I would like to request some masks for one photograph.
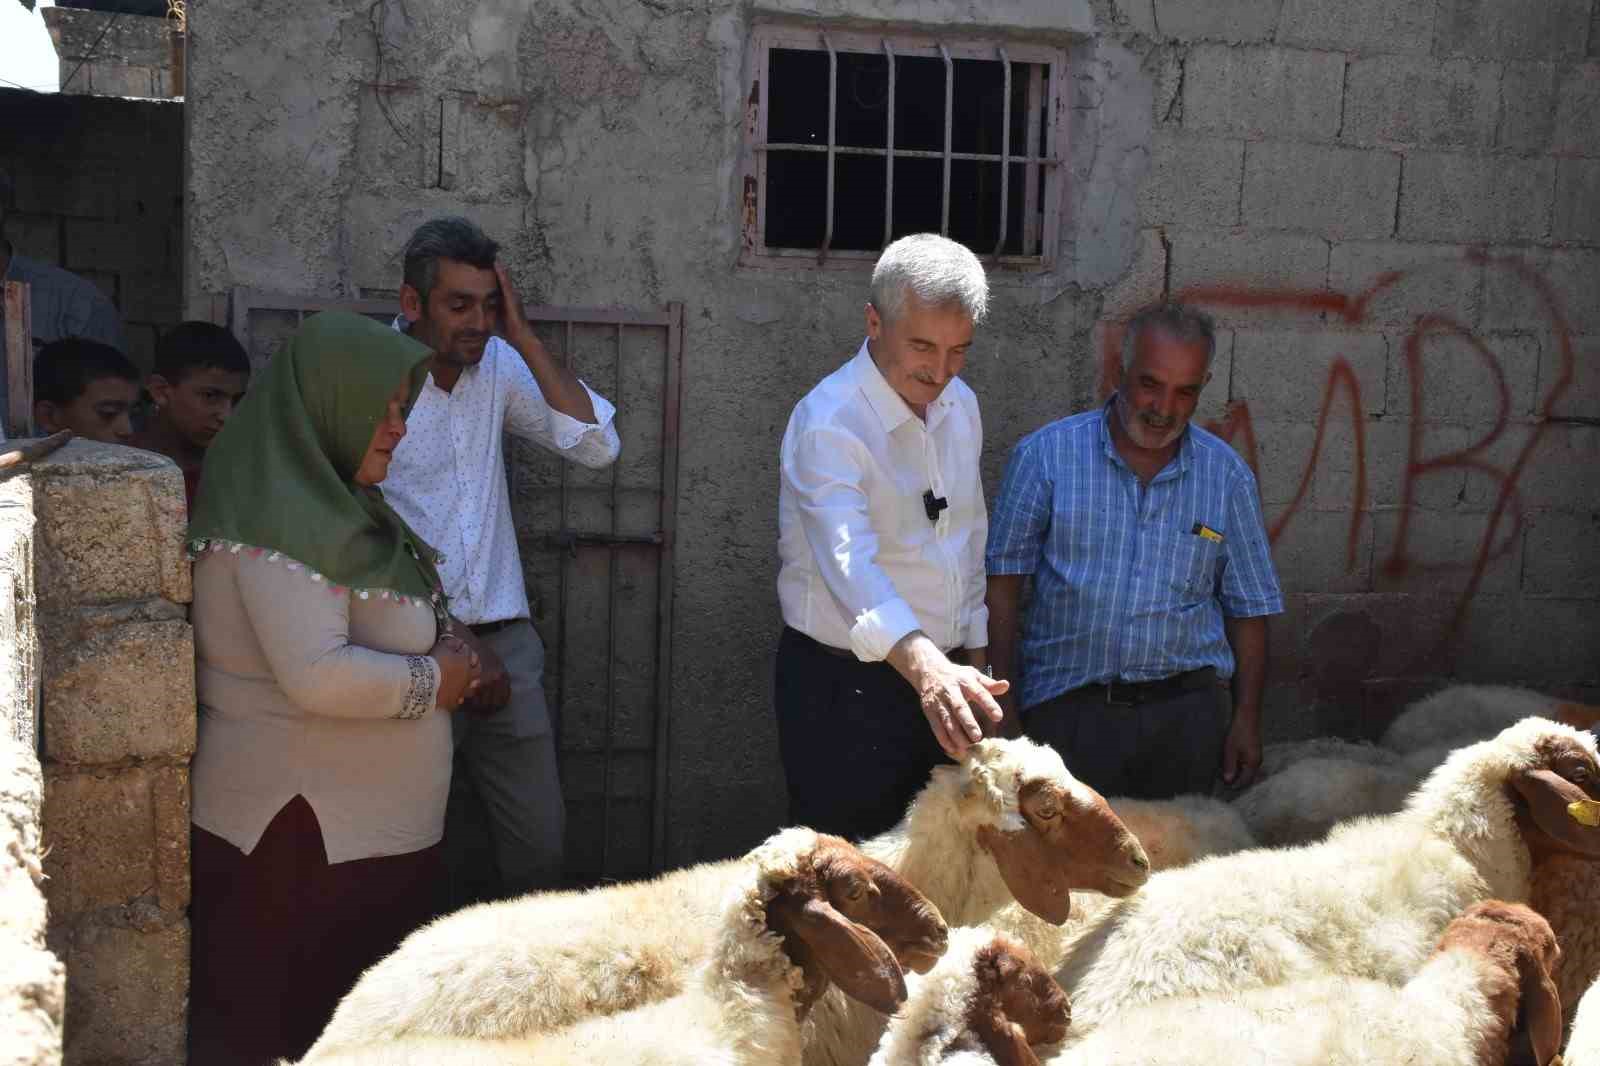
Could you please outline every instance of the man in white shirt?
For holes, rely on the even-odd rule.
[[[893,826],[942,756],[957,757],[1002,719],[995,697],[1008,686],[987,676],[984,554],[987,519],[979,468],[982,432],[976,397],[957,376],[987,307],[988,288],[982,265],[968,248],[935,234],[919,234],[891,243],[875,265],[866,315],[867,337],[852,360],[820,382],[794,409],[781,447],[779,598],[785,623],[776,664],[775,705],[790,802],[790,822],[859,840]]]
[[[506,269],[496,261],[498,246],[467,218],[440,218],[421,225],[405,249],[401,328],[434,349],[428,380],[407,419],[407,436],[396,449],[384,489],[387,500],[419,535],[445,556],[438,567],[453,617],[470,632],[484,667],[478,698],[453,717],[456,753],[445,840],[452,871],[452,905],[461,906],[479,896],[506,897],[557,884],[562,875],[564,808],[556,764],[556,739],[542,684],[544,648],[531,622],[508,493],[502,435],[509,432],[594,469],[613,463],[620,450],[612,404],[593,392],[546,350],[532,331]],[[498,877],[486,877],[471,842],[483,835],[474,815],[481,805]]]

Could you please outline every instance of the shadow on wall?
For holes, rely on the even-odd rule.
[[[1575,379],[1576,359],[1571,325],[1553,285],[1543,274],[1519,259],[1473,250],[1462,260],[1445,260],[1411,269],[1386,272],[1358,293],[1227,286],[1193,286],[1172,294],[1175,300],[1198,308],[1314,316],[1317,321],[1348,328],[1371,323],[1374,303],[1425,274],[1497,272],[1533,301],[1531,313],[1555,347],[1555,375],[1539,398],[1524,441],[1507,462],[1493,462],[1491,450],[1512,428],[1512,393],[1504,365],[1490,343],[1453,315],[1429,311],[1416,316],[1403,342],[1408,386],[1408,440],[1400,481],[1396,523],[1381,570],[1389,578],[1439,571],[1466,571],[1467,578],[1439,644],[1447,643],[1458,633],[1489,566],[1514,549],[1526,523],[1526,509],[1517,487],[1534,464],[1534,455]],[[1444,339],[1459,340],[1481,360],[1496,389],[1496,411],[1475,440],[1453,450],[1428,455],[1423,354],[1427,343]],[[1306,502],[1319,467],[1335,401],[1343,393],[1351,426],[1354,472],[1349,509],[1346,569],[1356,570],[1363,523],[1369,516],[1365,411],[1357,371],[1348,358],[1333,358],[1325,380],[1310,449],[1293,496],[1269,526],[1269,541],[1276,546]],[[1494,499],[1470,560],[1428,560],[1415,553],[1412,525],[1419,481],[1451,471],[1476,472],[1494,484]],[[1260,480],[1260,451],[1248,400],[1231,400],[1223,417],[1203,424],[1240,451]],[[1101,357],[1100,395],[1107,398],[1120,381],[1123,324],[1117,321],[1105,329]]]

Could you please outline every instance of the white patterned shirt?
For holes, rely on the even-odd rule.
[[[979,468],[982,428],[975,394],[962,380],[953,377],[920,420],[881,375],[864,342],[855,357],[816,386],[795,407],[782,442],[779,505],[779,598],[785,623],[824,644],[849,649],[862,661],[882,661],[896,642],[918,628],[943,649],[987,647],[984,556],[987,516]],[[948,502],[935,521],[928,517],[923,495],[929,491]]]
[[[612,404],[585,386],[598,422],[589,425],[550,408],[523,357],[503,339],[491,336],[480,364],[465,369],[450,392],[439,389],[430,375],[408,417],[406,436],[396,449],[382,490],[387,501],[415,532],[444,556],[438,568],[452,615],[468,625],[530,617],[507,486],[503,437],[507,432],[551,450],[586,467],[602,468],[615,460],[620,451]]]

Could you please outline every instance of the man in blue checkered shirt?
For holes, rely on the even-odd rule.
[[[1104,794],[1149,797],[1212,791],[1218,774],[1230,789],[1250,784],[1261,759],[1261,704],[1267,657],[1266,617],[1284,610],[1253,473],[1228,444],[1189,423],[1209,376],[1216,341],[1209,317],[1178,304],[1162,304],[1135,315],[1125,332],[1122,383],[1107,405],[1050,424],[1019,441],[1011,457],[992,516],[986,551],[990,660],[998,676],[1014,681],[1005,723],[1057,748],[1074,774]],[[1027,576],[1035,583],[1017,647],[1019,606]]]

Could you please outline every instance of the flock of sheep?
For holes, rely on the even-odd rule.
[[[1600,773],[1593,734],[1600,710],[1513,689],[1458,687],[1435,694],[1399,716],[1377,746],[1327,739],[1268,747],[1261,782],[1230,804],[1194,795],[1163,802],[1106,799],[1073,778],[1054,751],[1025,740],[984,740],[958,765],[939,767],[896,828],[858,845],[801,828],[783,830],[746,856],[600,890],[533,895],[458,911],[417,932],[360,978],[303,1062],[332,1066],[606,1063],[845,1066],[1295,1063],[1484,1066],[1526,1062],[1600,1066],[1600,992],[1583,995],[1600,974],[1600,942],[1588,928],[1600,891]]]

